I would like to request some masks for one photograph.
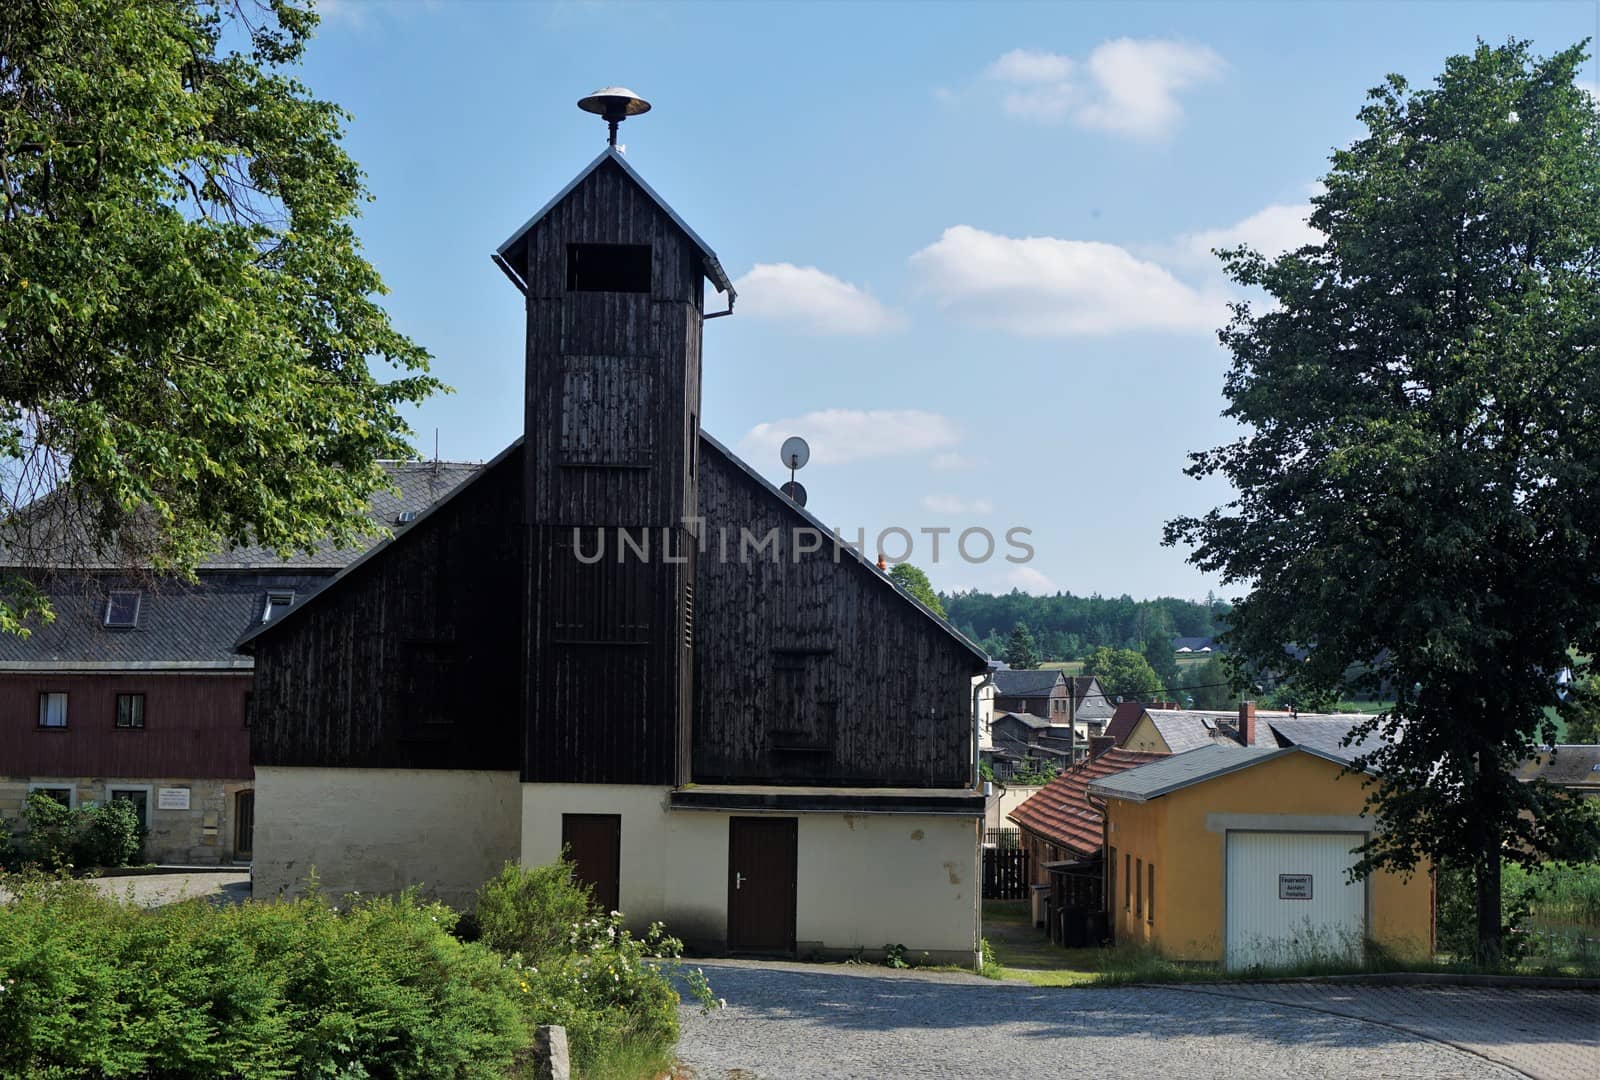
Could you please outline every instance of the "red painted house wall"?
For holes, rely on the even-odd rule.
[[[251,672],[209,674],[140,672],[124,674],[58,675],[32,673],[0,675],[0,775],[32,776],[251,778],[247,700],[254,680]],[[39,728],[39,695],[52,690],[68,693],[67,728]],[[115,725],[117,694],[145,694],[145,728],[119,730]]]

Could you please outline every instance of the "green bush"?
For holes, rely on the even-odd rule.
[[[474,912],[477,931],[485,944],[505,955],[518,954],[527,963],[535,965],[554,955],[569,952],[575,944],[575,927],[588,918],[594,905],[588,886],[573,881],[571,864],[561,861],[543,866],[527,867],[510,862],[476,894]]]
[[[528,1039],[518,972],[486,947],[459,942],[449,932],[455,913],[406,894],[397,899],[361,900],[343,914],[314,896],[296,902],[217,908],[197,900],[148,913],[105,898],[83,882],[34,876],[10,876],[3,884],[14,899],[0,908],[0,1071],[2,1080],[69,1077],[256,1078],[285,1077],[504,1080]]]
[[[596,913],[588,886],[573,881],[571,864],[563,861],[530,868],[509,863],[477,892],[475,918],[481,941],[506,955],[514,966],[531,1023],[564,1025],[567,1031],[573,1063],[579,1073],[608,1072],[616,1062],[670,1063],[670,1051],[677,1039],[679,995],[658,960],[681,957],[683,943],[667,935],[660,924],[652,924],[643,938],[634,937],[623,925],[620,913]],[[705,1009],[716,1004],[702,972],[672,965],[668,970]]]
[[[123,866],[137,859],[142,847],[143,832],[133,805],[125,800],[114,800],[105,804],[89,803],[72,809],[48,795],[34,791],[25,803],[24,817],[28,824],[21,853],[27,862],[48,869],[67,867]]]

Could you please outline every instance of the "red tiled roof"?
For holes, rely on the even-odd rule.
[[[1163,758],[1167,755],[1111,748],[1059,775],[1034,795],[1007,815],[1022,829],[1035,834],[1050,843],[1069,849],[1080,856],[1094,855],[1101,849],[1103,814],[1087,799],[1087,787],[1092,782]]]

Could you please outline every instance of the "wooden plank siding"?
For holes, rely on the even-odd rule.
[[[522,459],[511,452],[301,609],[286,616],[284,624],[256,640],[255,714],[250,751],[255,764],[419,768],[506,769],[516,760],[521,728],[520,646],[522,617],[516,583],[522,561],[523,530],[519,529]]]
[[[527,560],[523,577],[527,612],[524,700],[526,729],[521,773],[527,781],[670,784],[686,780],[693,665],[687,627],[696,569],[684,520],[695,515],[694,458],[698,423],[703,265],[698,247],[618,165],[609,161],[592,172],[530,229],[526,244],[527,350],[525,425]],[[649,292],[572,290],[568,246],[592,244],[649,247]],[[588,565],[576,555],[598,553],[603,542],[605,556]],[[635,547],[622,548],[624,531]]]
[[[707,443],[698,481],[708,537],[698,572],[693,780],[705,783],[810,784],[955,788],[969,785],[972,759],[971,677],[984,665],[928,615],[905,600],[881,574],[842,552],[835,562],[832,543],[794,560],[789,531],[807,524],[787,501],[756,481]],[[780,531],[780,557],[740,557],[740,527],[761,538],[770,528]],[[721,558],[724,529],[728,538],[728,558]]]
[[[235,779],[252,777],[245,709],[253,678],[250,673],[151,672],[121,674],[63,675],[36,673],[0,675],[0,774],[13,776],[176,777]],[[68,693],[67,727],[39,729],[39,694],[59,691]],[[114,727],[118,694],[145,694],[144,729],[118,729]]]

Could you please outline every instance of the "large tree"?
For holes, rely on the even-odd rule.
[[[1416,870],[1423,858],[1470,867],[1476,881],[1479,959],[1501,956],[1500,868],[1504,857],[1525,863],[1594,842],[1575,823],[1569,802],[1541,785],[1519,785],[1510,769],[1554,733],[1544,709],[1570,709],[1557,692],[1561,670],[1600,649],[1600,198],[1600,114],[1574,82],[1584,58],[1581,46],[1544,58],[1515,41],[1450,58],[1434,86],[1414,89],[1396,75],[1372,92],[1360,116],[1367,134],[1336,154],[1309,221],[1326,239],[1270,261],[1247,249],[1222,253],[1234,281],[1266,292],[1270,305],[1239,304],[1220,339],[1232,354],[1225,412],[1247,430],[1237,441],[1194,456],[1191,475],[1225,475],[1238,497],[1205,517],[1170,521],[1165,539],[1195,546],[1190,561],[1250,590],[1230,614],[1229,649],[1313,700],[1343,693],[1353,670],[1392,688],[1396,704],[1364,727],[1386,738],[1368,762],[1383,778],[1368,791],[1379,829],[1365,848],[1359,872]],[[1286,642],[1304,647],[1304,660],[1287,660]]]
[[[1017,622],[1013,628],[1006,647],[1005,658],[1007,665],[1011,668],[1021,670],[1039,668],[1040,660],[1034,637],[1025,623]]]
[[[64,534],[81,543],[89,557],[183,574],[208,552],[232,543],[261,543],[284,552],[328,538],[350,543],[369,528],[367,496],[385,481],[377,459],[412,455],[398,409],[435,391],[424,350],[396,331],[374,301],[385,289],[356,242],[351,222],[365,194],[359,170],[340,144],[344,114],[291,76],[317,21],[306,4],[287,0],[33,0],[0,6],[0,517],[10,564],[57,561]],[[0,606],[0,623],[13,630],[30,600],[14,591]]]
[[[1152,700],[1163,692],[1162,681],[1141,652],[1130,649],[1118,649],[1102,646],[1092,651],[1083,664],[1083,674],[1095,676],[1103,692],[1113,699],[1138,700]]]
[[[926,573],[911,563],[901,562],[892,567],[887,573],[903,589],[922,603],[941,618],[947,618],[945,610]]]

